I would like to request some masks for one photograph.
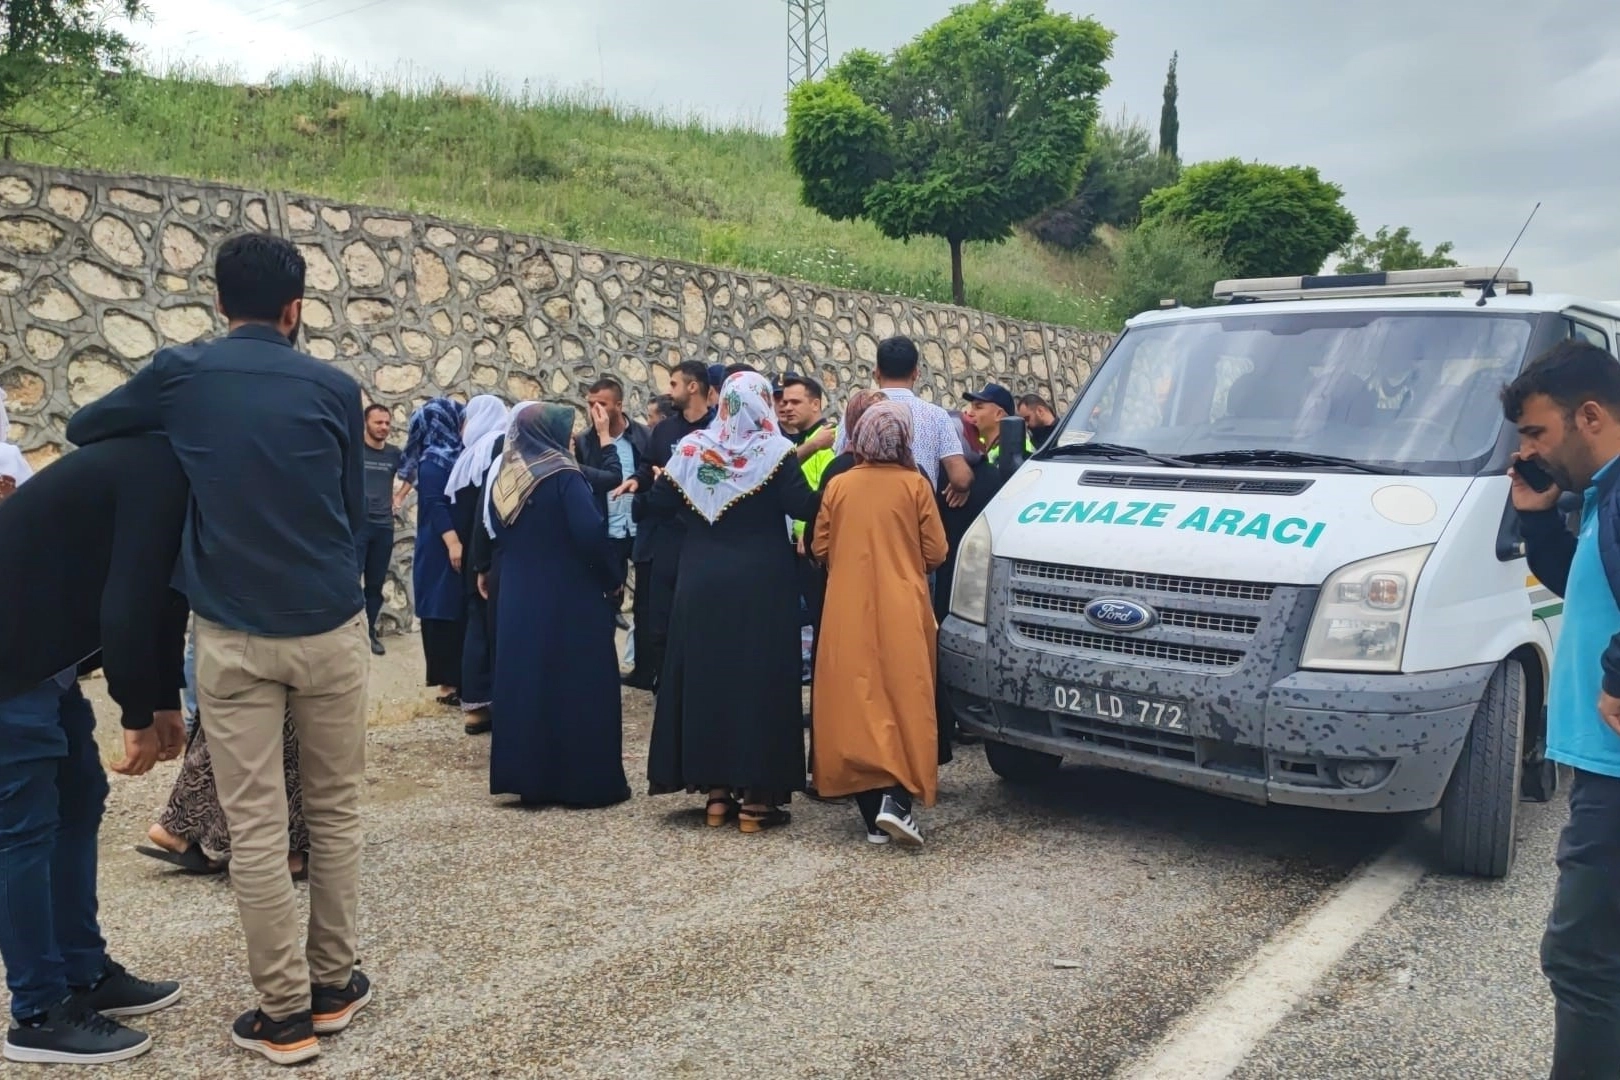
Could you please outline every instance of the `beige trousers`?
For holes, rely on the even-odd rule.
[[[230,875],[246,939],[249,968],[265,1014],[277,1020],[310,1009],[310,985],[347,986],[356,957],[359,870],[363,838],[361,804],[364,782],[367,689],[370,653],[363,612],[332,632],[303,638],[267,638],[225,628],[198,617],[195,630],[199,711],[208,741],[218,794],[231,837]],[[284,721],[289,707],[299,742],[304,811],[310,837],[309,870],[310,918],[305,948],[300,949],[297,900],[287,867],[287,804],[282,753]]]

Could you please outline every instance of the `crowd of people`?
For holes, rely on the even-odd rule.
[[[914,395],[920,354],[903,336],[880,343],[876,389],[853,393],[840,423],[828,419],[825,388],[805,373],[769,379],[754,365],[679,364],[641,422],[626,415],[626,387],[606,377],[588,387],[583,430],[569,403],[436,398],[414,410],[403,448],[391,444],[394,416],[347,375],[298,351],[306,266],[294,245],[257,233],[225,241],[214,263],[225,336],[160,352],[130,382],[73,415],[66,435],[79,448],[36,476],[10,441],[0,396],[0,558],[31,573],[8,578],[0,629],[0,944],[13,1001],[4,1057],[27,1062],[109,1063],[146,1052],[152,1040],[121,1022],[177,1002],[179,983],[139,979],[112,960],[96,920],[97,835],[108,789],[79,677],[100,668],[120,713],[124,750],[113,770],[132,777],[179,758],[171,793],[136,850],[191,875],[230,873],[259,1002],[232,1025],[232,1041],[281,1065],[308,1061],[372,999],[356,957],[368,656],[387,652],[379,630],[401,508],[416,493],[411,589],[429,687],[471,735],[491,734],[489,789],[529,806],[608,807],[632,797],[622,755],[622,688],[655,694],[646,790],[698,796],[706,823],[751,834],[788,825],[793,795],[852,799],[871,843],[923,843],[913,805],[931,805],[951,740],[936,704],[934,645],[951,547],[993,492],[999,420],[1014,412],[1051,424],[1052,406],[988,384],[955,415]],[[308,881],[310,916],[301,942],[294,883]]]

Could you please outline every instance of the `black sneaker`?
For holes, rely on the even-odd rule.
[[[376,656],[382,656],[386,654],[386,650],[379,638],[374,635],[370,638],[370,644],[371,652]]]
[[[357,1012],[371,1002],[372,992],[368,978],[359,970],[355,969],[348,984],[340,988],[316,986],[312,987],[312,1009],[314,1030],[318,1035],[332,1034],[345,1030]]]
[[[279,1021],[271,1019],[257,1008],[241,1015],[232,1026],[232,1040],[237,1046],[260,1054],[278,1065],[293,1065],[312,1059],[321,1053],[310,1012],[301,1012]]]
[[[899,803],[891,796],[885,795],[876,818],[877,827],[894,840],[906,846],[920,847],[923,843],[923,838],[910,811],[902,809]]]
[[[130,974],[119,964],[109,961],[105,974],[94,986],[73,991],[73,998],[84,1007],[108,1017],[135,1017],[157,1012],[174,1004],[181,998],[181,985],[175,981],[155,982],[140,979]]]
[[[3,1058],[13,1062],[47,1064],[103,1064],[127,1060],[144,1054],[152,1048],[152,1040],[148,1035],[128,1028],[85,1007],[73,996],[49,1010],[43,1017],[11,1026],[3,1048]]]

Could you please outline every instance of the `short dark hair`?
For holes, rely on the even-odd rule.
[[[593,394],[608,391],[613,392],[619,401],[623,401],[625,394],[623,385],[618,379],[611,376],[603,376],[590,385],[587,390],[587,394]]]
[[[1530,363],[1513,382],[1503,387],[1500,394],[1505,417],[1509,422],[1518,423],[1529,397],[1545,394],[1570,416],[1586,401],[1596,402],[1616,417],[1620,417],[1620,364],[1613,355],[1588,342],[1566,338]]]
[[[368,419],[372,413],[380,411],[391,415],[391,411],[387,406],[377,403],[373,403],[364,410],[364,418]]]
[[[215,280],[221,307],[228,319],[267,322],[278,322],[286,305],[305,296],[306,262],[295,246],[282,238],[262,233],[248,233],[229,238],[218,250],[215,261]]]
[[[706,387],[709,385],[708,366],[699,360],[688,360],[680,363],[673,374],[678,374],[697,382]]]
[[[1042,408],[1055,413],[1054,407],[1040,395],[1031,393],[1023,395],[1018,399],[1017,404],[1024,407],[1033,409]]]
[[[811,377],[797,374],[789,374],[782,379],[781,384],[784,389],[791,386],[799,386],[804,388],[812,399],[819,403],[825,400],[825,391],[821,384]]]
[[[758,374],[757,369],[747,363],[741,362],[736,362],[726,367],[725,372],[727,378],[743,372]]]
[[[649,401],[649,408],[656,408],[659,413],[666,417],[673,416],[677,411],[672,397],[667,394],[660,394]]]
[[[911,377],[918,370],[920,359],[916,344],[910,338],[903,336],[895,336],[883,340],[878,344],[876,366],[880,376],[891,379],[905,379]]]

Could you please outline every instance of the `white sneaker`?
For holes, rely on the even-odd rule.
[[[892,796],[884,795],[880,811],[876,817],[876,825],[892,839],[904,845],[916,847],[922,846],[923,838],[911,813],[902,810]]]
[[[887,845],[890,841],[890,836],[885,832],[880,829],[876,831],[869,831],[866,835],[867,843],[874,845]]]

